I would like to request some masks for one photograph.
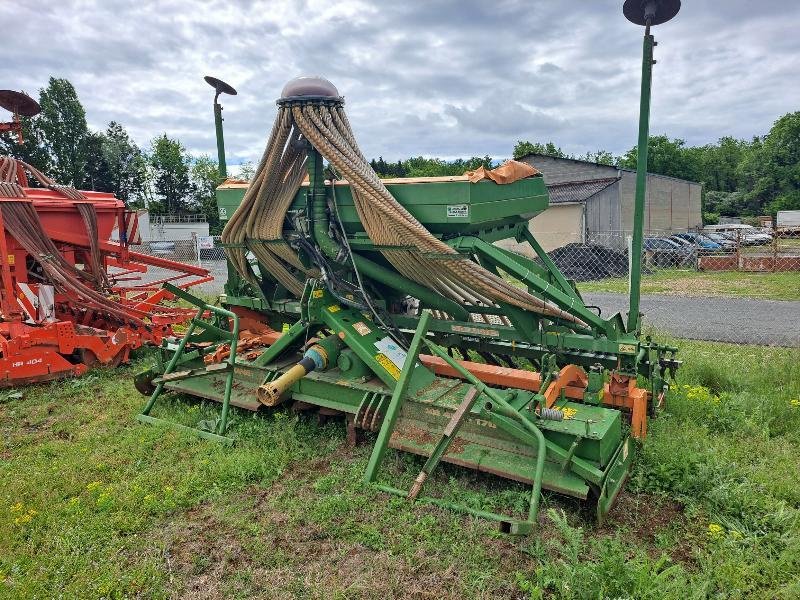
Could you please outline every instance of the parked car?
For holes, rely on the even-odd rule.
[[[763,245],[772,243],[772,237],[770,234],[761,232],[753,226],[744,224],[723,224],[719,225],[708,225],[703,228],[703,234],[711,232],[722,234],[732,238],[732,240],[743,245]]]
[[[662,268],[681,267],[691,266],[694,262],[696,254],[696,249],[673,240],[666,237],[649,237],[643,239],[643,248],[644,260],[649,265]]]
[[[706,252],[713,251],[723,251],[723,246],[704,235],[694,232],[677,233],[674,237],[686,240],[693,244],[701,250]]]
[[[677,243],[682,246],[694,249],[695,245],[690,241],[674,235],[668,237],[668,239]]]
[[[736,246],[736,242],[728,237],[724,235],[719,233],[710,232],[704,234],[706,237],[722,246],[723,251],[731,252],[735,250]]]

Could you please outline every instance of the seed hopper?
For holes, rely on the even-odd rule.
[[[337,88],[323,78],[298,78],[285,85],[266,151],[251,183],[224,183],[217,191],[220,215],[228,220],[223,236],[228,262],[228,280],[219,306],[211,306],[174,287],[168,290],[198,307],[185,336],[164,341],[155,367],[137,377],[137,388],[150,396],[138,418],[147,423],[160,423],[156,408],[165,391],[177,392],[220,402],[220,416],[212,427],[185,428],[209,439],[231,444],[236,433],[228,428],[230,406],[259,411],[284,406],[344,417],[353,439],[360,429],[376,432],[364,481],[386,492],[454,508],[499,521],[504,531],[523,534],[534,528],[542,488],[587,501],[602,520],[622,488],[649,420],[663,403],[676,367],[675,349],[641,336],[638,302],[652,45],[649,25],[674,17],[680,2],[628,1],[624,9],[629,19],[647,26],[643,71],[639,179],[631,257],[631,314],[602,315],[585,304],[574,284],[561,274],[529,229],[530,219],[548,208],[548,191],[540,174],[519,164],[505,165],[501,174],[380,181],[359,149]],[[516,518],[444,502],[423,492],[428,478],[441,461],[532,485],[528,516]],[[386,484],[379,470],[389,447],[425,458],[410,490]],[[528,242],[536,258],[531,259],[498,246],[498,241]]]

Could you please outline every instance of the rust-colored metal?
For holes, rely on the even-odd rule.
[[[580,367],[573,364],[564,366],[555,378],[548,386],[543,395],[546,401],[546,407],[551,408],[559,398],[563,390],[565,396],[568,387],[575,387],[585,390],[588,384],[588,378],[584,370]]]
[[[603,404],[610,407],[627,409],[631,417],[631,435],[636,438],[645,438],[647,431],[647,411],[650,395],[647,390],[637,387],[635,378],[613,372],[609,383],[605,384],[602,399]],[[485,384],[539,392],[541,385],[541,377],[539,373],[524,370],[467,361],[457,361],[466,369]],[[558,376],[549,386],[544,394],[547,399],[547,406],[551,407],[563,392],[565,397],[574,400],[584,400],[588,379],[583,369],[576,365],[567,365],[560,371]],[[438,375],[463,379],[461,375],[440,358],[427,355],[419,355],[420,362]]]
[[[612,373],[609,382],[605,384],[603,391],[603,404],[611,407],[627,409],[631,416],[631,436],[640,439],[646,438],[647,428],[647,411],[649,399],[649,391],[636,387],[636,378],[617,373]]]

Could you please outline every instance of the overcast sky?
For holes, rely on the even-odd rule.
[[[193,154],[215,154],[211,90],[201,77],[210,73],[236,86],[239,96],[223,98],[228,163],[259,159],[275,114],[275,102],[285,81],[302,73],[328,77],[346,98],[346,108],[365,155],[395,160],[412,155],[452,157],[490,154],[498,159],[510,156],[516,140],[553,141],[569,152],[578,154],[602,148],[618,154],[635,145],[643,29],[623,19],[620,0],[422,1],[247,1],[0,0],[0,21],[3,25],[0,88],[22,89],[35,97],[51,76],[68,78],[76,87],[91,128],[102,129],[113,119],[123,124],[142,147],[162,132],[180,139]],[[685,0],[676,19],[653,30],[657,40],[651,132],[683,138],[690,144],[709,143],[726,134],[744,138],[765,133],[777,117],[800,108],[800,2],[793,0]]]

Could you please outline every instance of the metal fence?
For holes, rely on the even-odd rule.
[[[705,239],[692,239],[697,232],[648,232],[644,243],[641,311],[645,328],[673,338],[715,341],[743,345],[766,345],[800,347],[800,237],[788,234],[759,237],[742,233]],[[608,318],[617,312],[626,314],[628,304],[628,232],[604,232],[584,236],[585,242],[567,242],[576,239],[575,232],[535,232],[536,236],[549,240],[548,254],[568,279],[574,280],[586,303]],[[214,296],[222,292],[227,276],[227,268],[219,238],[215,236],[213,247],[200,247],[196,240],[148,243],[131,249],[175,260],[200,265],[210,270],[215,280],[192,289],[205,296]],[[500,242],[508,249],[533,257],[534,253],[527,244]],[[155,280],[165,275],[154,270],[145,275]]]

